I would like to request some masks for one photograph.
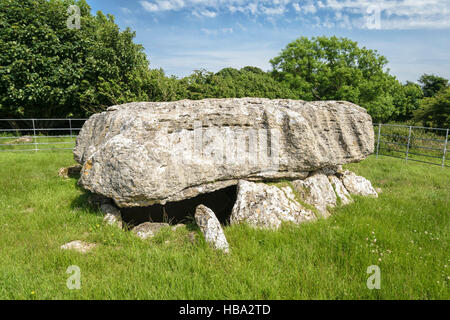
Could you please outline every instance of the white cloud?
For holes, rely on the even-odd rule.
[[[264,14],[269,16],[274,15],[281,15],[286,12],[284,11],[286,10],[284,6],[281,6],[277,7],[262,7],[261,9]]]
[[[207,35],[217,35],[218,33],[218,31],[214,29],[201,28],[200,31],[206,34]]]
[[[125,14],[130,14],[132,13],[130,9],[125,7],[120,7],[121,12]]]
[[[421,29],[438,28],[449,28],[450,24],[448,16],[450,12],[450,1],[446,0],[380,0],[376,1],[362,0],[326,0],[323,6],[326,9],[338,12],[343,12],[355,15],[366,16],[368,7],[375,8],[380,14],[380,29],[408,29],[417,28]]]
[[[222,33],[233,33],[233,28],[223,28],[221,29]]]
[[[311,2],[309,2],[309,3],[305,5],[303,10],[306,14],[311,13],[309,14],[314,14],[318,11],[317,10],[313,3]]]
[[[207,35],[219,35],[220,33],[223,34],[229,34],[233,33],[233,28],[229,28],[213,29],[201,28],[200,31]]]
[[[147,11],[151,12],[166,11],[174,11],[182,9],[185,5],[184,1],[182,0],[157,0],[153,2],[147,1],[140,1],[141,6]]]
[[[444,0],[322,0],[318,1],[306,0],[141,0],[140,4],[144,10],[153,13],[164,11],[176,11],[185,10],[187,14],[191,14],[198,17],[205,17],[214,18],[222,14],[242,14],[252,17],[263,17],[273,21],[280,19],[287,22],[290,14],[294,14],[314,22],[317,17],[321,20],[320,24],[346,26],[352,25],[361,28],[365,28],[364,22],[360,23],[367,15],[366,11],[368,7],[374,6],[379,10],[381,19],[381,29],[439,28],[449,28],[450,0]]]
[[[253,16],[257,16],[261,15],[265,16],[280,15],[284,14],[287,10],[286,6],[292,1],[290,0],[144,0],[139,2],[143,9],[149,12],[172,11],[178,11],[182,9],[186,9],[194,15],[199,16],[214,17],[221,13],[241,13]]]
[[[191,13],[195,16],[200,17],[204,17],[213,18],[217,16],[217,13],[213,11],[207,10],[195,10]]]

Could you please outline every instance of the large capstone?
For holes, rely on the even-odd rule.
[[[274,100],[255,98],[236,99],[209,99],[197,101],[184,100],[173,102],[142,102],[110,107],[106,111],[92,116],[84,125],[78,137],[74,154],[76,161],[83,165],[79,182],[83,188],[112,199],[120,207],[140,207],[179,201],[235,185],[241,180],[257,181],[296,180],[306,178],[310,172],[325,168],[336,167],[347,163],[361,161],[373,152],[374,136],[371,118],[363,108],[348,102],[329,101],[309,102],[294,100]]]

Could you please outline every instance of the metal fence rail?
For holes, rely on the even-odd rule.
[[[414,161],[434,165],[438,165],[442,167],[450,167],[450,160],[448,157],[448,147],[449,129],[439,128],[432,128],[416,126],[410,126],[391,124],[380,124],[374,125],[376,136],[376,156],[386,156],[403,159],[406,161]]]
[[[385,156],[420,162],[445,167],[450,167],[450,162],[448,149],[449,129],[439,128],[432,128],[379,123],[374,125],[376,149],[376,157]],[[75,145],[76,138],[84,123],[87,119],[72,119],[0,119],[0,152],[38,151],[51,150],[71,150]]]

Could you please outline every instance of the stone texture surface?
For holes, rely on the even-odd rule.
[[[197,224],[204,235],[206,242],[216,249],[221,250],[226,253],[230,252],[229,251],[229,245],[223,231],[219,221],[213,211],[204,205],[200,205],[196,207],[195,218]]]
[[[100,206],[100,210],[104,213],[104,222],[109,225],[114,225],[122,229],[123,225],[123,224],[120,210],[113,205],[114,204],[105,203]]]
[[[351,103],[331,101],[308,102],[296,100],[274,100],[255,98],[236,99],[209,99],[197,101],[156,102],[134,103],[111,107],[106,111],[92,116],[84,125],[78,137],[74,154],[76,161],[83,165],[79,184],[86,189],[113,199],[119,207],[143,206],[181,200],[236,184],[241,179],[251,180],[304,179],[309,172],[326,167],[335,167],[346,163],[360,161],[373,152],[374,138],[371,118],[364,109]]]
[[[141,224],[140,224],[132,229],[133,234],[134,233],[140,238],[145,240],[146,239],[154,237],[161,229],[165,227],[169,227],[169,224],[165,223],[158,223],[146,222]]]
[[[378,193],[376,191],[372,186],[371,182],[365,178],[357,175],[353,172],[346,170],[342,175],[341,179],[345,187],[351,195],[352,194],[364,196],[369,196],[378,197]]]
[[[318,172],[313,174],[307,178],[303,180],[296,180],[291,183],[300,196],[306,203],[315,207],[320,213],[324,217],[328,217],[329,215],[327,208],[328,206],[332,207],[336,206],[337,200],[336,195],[332,186],[327,176],[322,173]]]
[[[329,180],[333,187],[336,194],[340,199],[342,205],[346,205],[352,202],[353,202],[351,196],[347,190],[344,186],[342,182],[337,176],[331,175],[332,176],[328,176]]]
[[[78,240],[74,240],[76,241],[72,241],[61,246],[60,248],[64,250],[73,250],[83,254],[86,253],[90,252],[91,250],[97,246],[97,244],[93,243],[88,243]]]
[[[292,222],[296,224],[316,219],[314,213],[302,207],[296,200],[291,188],[287,187],[280,188],[276,186],[262,183],[257,183],[240,180],[237,187],[237,199],[231,214],[230,221],[233,224],[244,222],[254,227],[260,228],[275,229],[279,228],[282,222]]]

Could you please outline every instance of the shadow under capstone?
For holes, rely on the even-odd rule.
[[[148,221],[155,222],[166,222],[171,224],[184,223],[188,223],[193,221],[196,207],[201,204],[205,205],[213,211],[216,215],[221,224],[228,224],[231,213],[237,197],[237,186],[235,185],[209,193],[199,195],[193,198],[175,202],[169,202],[164,205],[159,204],[151,206],[143,207],[121,208],[122,220],[128,225],[132,227]]]

